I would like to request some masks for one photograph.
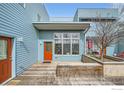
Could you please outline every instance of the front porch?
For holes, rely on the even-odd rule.
[[[102,72],[102,65],[101,65],[98,63],[91,63],[73,62],[65,62],[59,63],[55,62],[50,64],[48,63],[41,63],[33,64],[30,68],[25,71],[20,75],[15,78],[6,84],[7,85],[113,85],[116,83],[111,82],[110,78],[108,79],[103,78],[101,74]],[[124,84],[124,82],[121,82],[122,83]],[[120,85],[120,81],[119,83]],[[117,82],[116,84],[118,84]],[[123,81],[123,78],[122,79]]]
[[[38,31],[38,62],[45,62],[58,61],[63,62],[68,61],[73,62],[80,61],[82,55],[85,54],[85,34],[88,30],[90,26],[90,24],[89,23],[79,22],[34,22],[33,25]]]

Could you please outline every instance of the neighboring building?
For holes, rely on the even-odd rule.
[[[93,25],[94,25],[94,21],[98,22],[96,21],[99,20],[98,18],[100,18],[101,21],[107,20],[108,21],[114,21],[117,17],[118,19],[118,9],[112,9],[114,8],[107,9],[103,8],[102,10],[102,8],[98,9],[93,9],[93,8],[91,9],[77,9],[77,11],[74,17],[74,21],[85,22],[90,23],[90,28],[86,34],[85,33],[86,39],[86,45],[85,43],[86,51],[85,49],[86,53],[96,52],[100,53],[100,50],[94,42],[92,38],[93,37],[95,37],[95,34],[93,30],[94,30]],[[114,53],[117,52],[117,48],[115,48],[115,45],[111,45],[113,46],[107,47],[107,55],[113,56]]]
[[[0,4],[0,83],[1,83],[5,81],[10,78],[10,79],[21,73],[26,69],[33,64],[37,62],[68,62],[74,62],[81,61],[81,58],[84,53],[85,55],[85,46],[86,48],[85,40],[86,42],[85,33],[87,37],[86,31],[87,33],[89,30],[91,34],[92,31],[92,26],[91,22],[88,21],[95,17],[96,17],[96,13],[100,13],[103,18],[108,18],[111,20],[115,19],[117,16],[117,10],[115,9],[84,9],[78,9],[73,19],[71,18],[64,20],[63,19],[58,17],[57,19],[53,18],[50,18],[43,4],[26,4],[20,3],[22,4]],[[107,17],[107,14],[109,14],[109,17]]]
[[[118,21],[123,22],[124,22],[124,3],[116,3],[118,4],[113,4],[113,8],[114,8],[118,9],[119,15],[120,16],[118,16],[120,20]],[[118,54],[117,52],[118,56],[119,56],[124,58],[124,38],[120,38],[122,39],[118,42],[117,47],[118,45]],[[119,33],[120,34],[124,34],[124,30],[123,32]],[[120,56],[121,55],[123,56]]]

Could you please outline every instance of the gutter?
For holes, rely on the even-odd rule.
[[[83,33],[86,34],[91,26],[90,27],[90,23],[88,27]]]

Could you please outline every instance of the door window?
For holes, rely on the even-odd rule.
[[[8,59],[7,58],[7,40],[0,40],[0,60]]]
[[[48,52],[52,50],[52,46],[51,42],[47,42],[46,45],[46,51]]]

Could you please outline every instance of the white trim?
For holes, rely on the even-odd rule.
[[[85,56],[87,53],[87,46],[86,35],[83,36],[85,37],[84,40],[85,38],[84,45],[85,48],[84,51]]]
[[[51,62],[53,59],[53,54],[54,48],[53,50],[54,44],[53,45],[54,41],[53,43],[54,40],[43,40],[43,51],[44,49],[44,42],[51,42],[52,44],[52,58]],[[48,60],[44,60],[44,58],[43,56],[43,61],[46,61]],[[44,53],[43,54],[44,56]]]
[[[12,41],[12,77],[13,79],[16,75],[16,38],[13,38]]]
[[[1,85],[5,85],[6,83],[13,79],[12,77],[8,79],[1,84]]]
[[[75,31],[73,30],[78,31],[85,31],[86,28],[89,28],[90,24],[88,23],[74,22],[32,22],[33,26],[38,29],[41,30],[70,30],[68,31],[72,30]]]

